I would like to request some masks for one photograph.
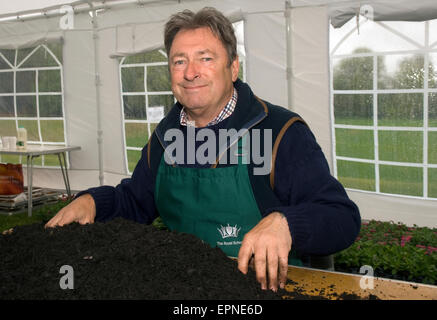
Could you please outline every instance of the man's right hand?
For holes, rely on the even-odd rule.
[[[77,222],[83,224],[93,223],[96,215],[95,203],[94,200],[90,194],[85,194],[73,200],[70,204],[60,210],[51,220],[46,223],[45,227],[52,227],[61,226],[69,224],[73,222]]]

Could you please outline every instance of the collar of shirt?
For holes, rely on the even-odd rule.
[[[238,95],[237,90],[234,88],[232,97],[231,98],[227,104],[217,117],[216,117],[210,122],[206,125],[209,126],[214,125],[222,121],[227,118],[232,114],[235,109],[236,103],[237,103]],[[195,126],[194,121],[192,121],[188,120],[188,117],[183,107],[180,113],[180,124],[184,126],[190,125],[191,126]]]

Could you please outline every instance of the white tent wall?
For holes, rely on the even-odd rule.
[[[284,13],[259,13],[247,14],[245,17],[245,31],[246,69],[247,80],[255,94],[261,98],[275,104],[288,107],[287,94],[286,63],[286,35]]]
[[[401,222],[410,226],[415,225],[436,228],[437,222],[436,213],[437,215],[437,201],[433,200],[427,200],[407,198],[401,196],[385,195],[380,195],[372,193],[368,193],[359,191],[348,190],[348,194],[353,201],[358,205],[363,219],[374,219],[384,221],[388,221]]]
[[[72,190],[80,190],[99,185],[98,101],[100,105],[103,145],[103,184],[115,185],[128,176],[126,169],[120,89],[119,59],[115,56],[124,56],[162,45],[163,24],[171,14],[186,8],[196,10],[206,6],[213,6],[224,12],[233,19],[245,19],[246,80],[258,96],[273,103],[287,107],[300,114],[309,124],[325,154],[332,170],[333,164],[330,101],[329,44],[329,19],[334,11],[328,1],[290,1],[296,7],[291,9],[291,68],[292,74],[291,83],[292,103],[288,106],[287,66],[285,1],[242,0],[234,1],[192,0],[179,3],[172,1],[162,1],[143,5],[133,4],[111,7],[109,2],[108,9],[97,14],[97,38],[94,38],[91,17],[87,12],[75,14],[73,30],[59,30],[59,17],[34,19],[22,22],[0,22],[0,48],[8,44],[18,46],[28,45],[35,41],[52,41],[62,36],[64,43],[63,49],[64,59],[63,69],[64,101],[67,134],[66,143],[73,145],[80,145],[82,149],[71,153],[69,175]],[[348,190],[348,194],[360,207],[362,218],[399,221],[412,225],[436,227],[437,200],[425,200]],[[64,185],[60,169],[35,168],[34,173],[34,185],[62,189]],[[97,45],[98,66],[94,60],[94,40]],[[96,88],[96,72],[99,72],[100,86]],[[311,6],[315,3],[321,6]]]
[[[13,49],[23,47],[28,47],[42,43],[47,39],[52,39],[58,37],[62,34],[62,30],[59,29],[59,18],[44,18],[46,19],[31,20],[24,22],[20,21],[8,22],[4,22],[0,23],[0,31],[1,47],[7,49]]]
[[[292,9],[291,17],[292,25],[291,39],[292,47],[292,109],[303,117],[310,127],[315,135],[319,144],[324,152],[331,169],[332,169],[332,145],[330,124],[329,91],[329,42],[328,26],[329,22],[326,7],[304,7]],[[309,23],[312,28],[307,28]]]
[[[75,170],[98,170],[98,165],[96,131],[97,116],[96,111],[96,99],[94,66],[93,32],[83,30],[81,31],[65,32],[64,53],[64,75],[65,117],[67,124],[67,134],[68,143],[72,145],[81,145],[81,151],[72,152],[70,156],[72,176]]]
[[[115,47],[116,31],[115,27],[99,31],[99,39],[98,56],[103,57],[100,61],[99,69],[100,69],[101,86],[100,86],[102,118],[104,161],[104,169],[105,173],[104,180],[105,184],[113,185],[119,182],[121,178],[127,177],[125,175],[124,145],[123,132],[122,110],[120,94],[119,65],[119,59],[110,59],[109,54]],[[106,173],[111,173],[116,174],[116,179],[109,180]]]
[[[12,13],[23,12],[21,11],[37,10],[43,8],[59,5],[72,3],[74,1],[62,0],[23,0],[17,1],[3,1],[0,5],[0,14]]]

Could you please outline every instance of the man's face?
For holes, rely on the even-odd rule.
[[[234,60],[230,67],[228,61],[228,54],[222,42],[206,27],[190,30],[182,30],[177,33],[173,41],[170,51],[169,64],[172,86],[172,90],[177,100],[188,110],[197,114],[213,114],[219,109],[223,108],[231,97],[233,89],[233,82],[237,79],[238,75],[239,65],[238,58]]]

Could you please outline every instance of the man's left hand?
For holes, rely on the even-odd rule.
[[[287,220],[285,216],[278,212],[273,212],[263,219],[251,230],[244,236],[238,257],[238,267],[241,272],[247,274],[249,262],[253,255],[257,281],[260,282],[262,290],[267,290],[267,283],[272,291],[277,291],[278,285],[283,290],[287,278],[288,264],[288,255],[291,249],[292,240]]]

